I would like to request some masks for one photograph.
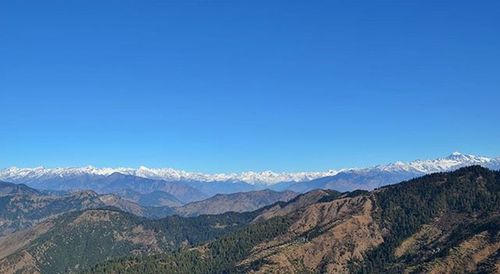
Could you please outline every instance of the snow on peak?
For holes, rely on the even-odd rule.
[[[441,172],[453,170],[461,167],[473,165],[480,165],[491,168],[497,169],[500,164],[500,158],[490,158],[465,154],[458,152],[454,152],[447,157],[429,160],[416,160],[406,163],[400,161],[385,165],[376,166],[374,168],[382,171],[399,172],[409,172],[425,174],[436,172]],[[373,168],[367,168],[370,170]]]
[[[106,176],[116,173],[154,179],[160,179],[170,181],[190,181],[213,182],[243,182],[251,184],[266,185],[270,185],[282,182],[303,182],[327,176],[333,176],[343,171],[356,172],[406,172],[414,174],[424,174],[436,172],[450,171],[464,166],[479,165],[494,169],[500,169],[500,158],[490,158],[464,154],[455,152],[446,157],[430,160],[417,160],[409,162],[404,162],[398,161],[390,164],[377,166],[368,168],[356,168],[337,170],[333,170],[318,172],[297,172],[293,173],[266,171],[260,172],[250,171],[238,173],[214,173],[210,174],[195,172],[190,172],[169,168],[150,168],[143,166],[136,168],[97,168],[92,166],[64,168],[46,168],[42,167],[28,168],[22,168],[12,167],[0,170],[0,180],[15,182],[26,182],[31,180],[52,178],[57,177],[66,177],[70,178],[74,176],[87,175],[93,175]]]
[[[307,181],[321,177],[334,175],[338,172],[332,170],[325,172],[315,172],[279,173],[271,171],[256,172],[252,171],[237,173],[217,173],[209,174],[179,170],[171,168],[150,168],[143,166],[136,168],[97,168],[90,165],[85,167],[55,168],[46,168],[42,167],[30,168],[22,168],[12,167],[0,170],[0,180],[16,182],[24,182],[44,178],[65,177],[69,177],[84,175],[96,175],[107,176],[116,173],[136,176],[153,179],[158,179],[170,181],[190,181],[213,182],[245,182],[251,184],[259,184],[268,185],[283,182],[300,182]]]

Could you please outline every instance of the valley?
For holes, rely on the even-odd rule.
[[[451,172],[436,173],[370,191],[341,192],[329,190],[314,190],[299,195],[287,192],[253,192],[236,194],[236,198],[219,194],[205,201],[195,202],[183,210],[210,210],[219,203],[222,208],[235,208],[231,198],[256,209],[239,212],[183,217],[177,215],[160,218],[147,218],[139,206],[133,202],[121,203],[119,198],[88,192],[75,193],[60,199],[69,199],[76,208],[43,218],[22,227],[9,226],[13,233],[6,233],[0,240],[0,272],[5,273],[239,273],[370,273],[376,272],[413,273],[452,273],[461,272],[494,273],[499,270],[500,234],[500,173],[477,166],[471,166]],[[46,200],[39,191],[20,185],[4,184],[2,195],[24,194],[37,196],[29,200]],[[277,194],[284,200],[271,202],[270,197]],[[243,202],[251,196],[260,197],[252,203]],[[60,201],[49,200],[49,206]],[[23,208],[30,208],[24,201]]]

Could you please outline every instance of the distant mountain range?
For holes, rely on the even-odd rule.
[[[173,182],[180,181],[215,182],[242,182],[253,185],[270,185],[282,182],[298,182],[311,180],[317,178],[336,174],[336,171],[318,172],[279,173],[270,171],[258,172],[248,171],[250,172],[222,174],[209,174],[190,172],[168,168],[149,168],[142,166],[138,168],[98,168],[90,166],[86,167],[66,168],[46,168],[42,167],[30,168],[21,168],[13,167],[0,170],[0,178],[4,180],[14,181],[41,180],[57,177],[102,176],[106,176],[117,173],[145,178],[169,181]]]
[[[408,163],[398,162],[366,168],[352,168],[335,171],[317,172],[279,173],[269,171],[261,172],[245,172],[237,174],[207,174],[181,171],[168,168],[160,169],[153,169],[142,167],[137,169],[129,168],[96,168],[92,167],[74,168],[7,168],[0,171],[0,180],[17,183],[22,183],[38,189],[62,191],[90,189],[100,194],[113,193],[126,197],[144,206],[177,206],[211,197],[217,194],[227,194],[268,189],[279,191],[289,190],[296,192],[305,192],[315,189],[331,189],[341,191],[351,191],[357,189],[369,190],[435,172],[451,171],[465,166],[478,165],[495,170],[500,169],[500,158],[491,158],[457,153],[453,153],[447,157],[431,160],[416,160]]]
[[[474,166],[450,172],[436,173],[371,191],[358,191],[342,193],[330,190],[314,190],[300,195],[288,201],[281,201],[251,212],[187,217],[172,216],[157,220],[146,219],[112,208],[79,210],[48,219],[26,230],[16,232],[0,238],[0,273],[244,273],[498,273],[500,269],[500,172]],[[26,186],[6,185],[3,189],[3,195],[16,195],[20,192],[32,193]],[[258,195],[268,196],[267,192]]]
[[[299,182],[287,187],[286,189],[298,192],[305,192],[314,189],[332,189],[340,191],[351,191],[357,189],[368,190],[372,190],[376,188],[414,178],[431,173],[452,171],[462,167],[477,165],[485,167],[494,170],[500,170],[500,158],[491,158],[479,156],[468,155],[455,152],[449,156],[432,160],[417,160],[407,163],[399,162],[367,168],[357,169],[350,169],[339,172],[332,176],[328,176],[316,179],[306,182]]]

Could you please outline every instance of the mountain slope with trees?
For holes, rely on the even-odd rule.
[[[369,192],[360,191],[323,197],[316,202],[281,215],[276,215],[269,218],[255,217],[256,222],[214,241],[177,252],[144,257],[124,258],[100,264],[90,269],[91,273],[156,273],[160,272],[177,273],[274,273],[278,272],[297,273],[403,273],[475,273],[498,273],[500,245],[499,231],[500,199],[500,173],[477,166],[472,166],[448,173],[437,173]]]
[[[252,212],[201,216],[189,218],[173,216],[157,220],[151,220],[113,209],[91,209],[65,214],[55,219],[49,219],[28,230],[21,231],[0,239],[0,273],[65,273],[72,272],[97,273],[357,273],[498,273],[500,262],[500,172],[473,166],[446,173],[437,173],[370,191],[358,191],[342,193],[328,190],[316,190],[298,196],[286,202],[282,201]],[[9,192],[17,192],[11,186]]]
[[[45,221],[28,230],[20,231],[0,239],[0,245],[3,249],[0,253],[0,273],[13,273],[17,271],[21,273],[63,273],[72,272],[84,269],[103,261],[128,255],[136,256],[175,252],[183,247],[193,246],[222,236],[244,226],[253,220],[257,213],[229,213],[218,215],[207,215],[190,218],[172,216],[157,220],[148,219],[114,209],[92,209],[67,213],[58,218]]]

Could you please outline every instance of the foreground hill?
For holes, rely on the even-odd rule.
[[[117,210],[103,209],[91,209],[83,211],[72,212],[55,219],[50,219],[41,223],[30,229],[17,232],[0,239],[0,273],[60,273],[73,272],[84,269],[103,261],[127,255],[137,256],[172,252],[184,246],[191,246],[214,239],[242,227],[247,224],[254,218],[256,213],[209,215],[191,218],[184,218],[173,216],[158,220],[150,220]]]
[[[62,273],[83,270],[103,261],[128,255],[138,256],[156,254],[170,254],[180,249],[198,245],[238,230],[250,224],[260,213],[274,211],[278,208],[288,208],[288,204],[312,204],[331,192],[318,191],[318,193],[302,195],[289,202],[280,202],[273,206],[252,212],[242,213],[230,213],[215,215],[206,215],[188,218],[173,216],[155,220],[144,218],[115,209],[91,209],[67,213],[56,218],[47,219],[31,228],[7,235],[0,238],[0,273]],[[117,203],[115,195],[100,195],[99,199],[108,199]]]
[[[287,203],[269,207],[259,212],[252,223],[219,239],[178,252],[158,254],[153,256],[126,258],[105,262],[90,269],[89,273],[227,273],[239,272],[260,273],[439,273],[498,273],[500,269],[500,173],[474,166],[447,173],[438,173],[369,192],[361,191],[343,194],[323,192],[317,199],[308,200],[300,196]]]

